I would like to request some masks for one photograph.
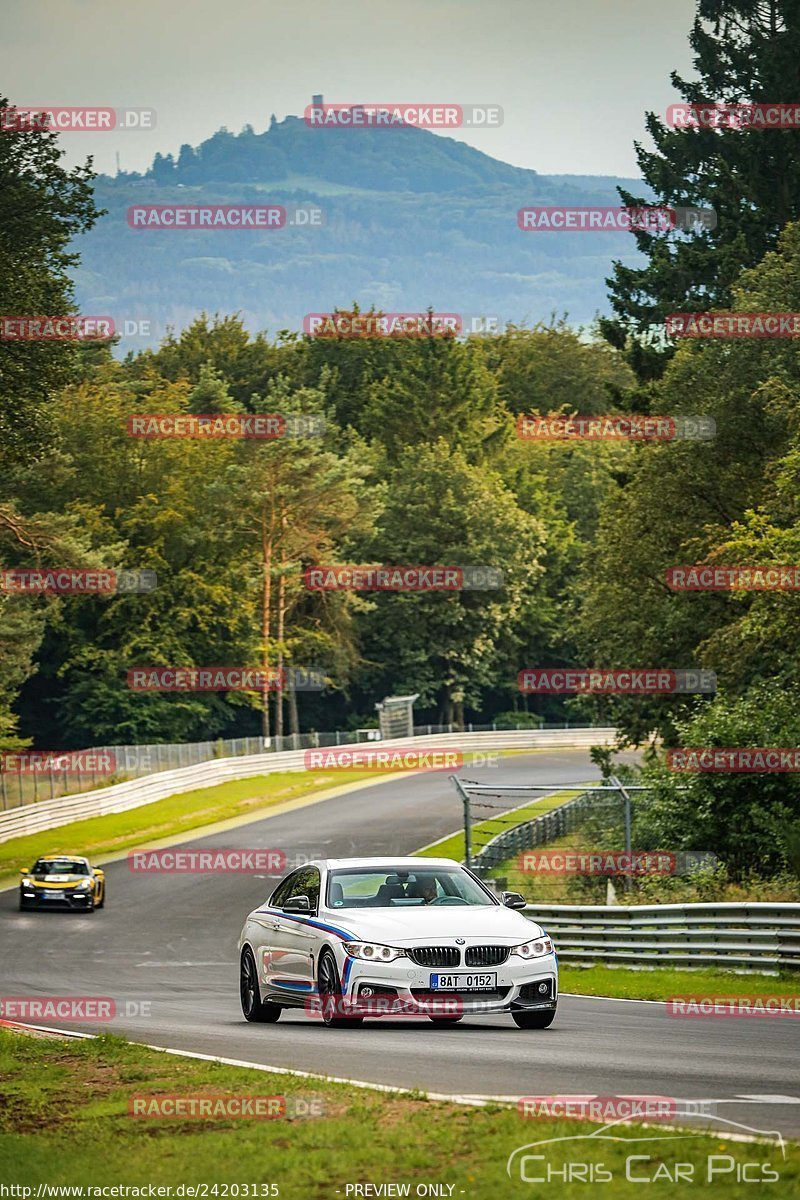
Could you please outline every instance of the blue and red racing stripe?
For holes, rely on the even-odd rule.
[[[360,940],[357,935],[334,926],[317,920],[283,912],[282,910],[263,909],[258,911],[277,916],[283,919],[293,920],[299,923],[311,926],[336,935],[344,941],[356,941]]]

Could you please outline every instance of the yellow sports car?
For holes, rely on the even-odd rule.
[[[104,872],[99,868],[93,868],[87,858],[73,855],[48,855],[37,859],[29,871],[21,871],[19,906],[21,911],[38,908],[65,908],[90,912],[105,905],[106,889]]]

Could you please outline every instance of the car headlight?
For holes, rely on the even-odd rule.
[[[85,891],[90,890],[92,886],[92,882],[90,880],[86,880],[78,883],[76,889],[78,891]]]
[[[35,882],[33,878],[26,877],[21,880],[22,886],[31,887],[35,886]]]
[[[361,942],[350,942],[345,944],[345,949],[351,957],[367,961],[390,962],[400,957],[406,956],[406,950],[381,944]]]
[[[551,939],[547,936],[542,936],[541,938],[527,942],[512,948],[511,953],[519,956],[524,959],[533,959],[553,952],[553,947]]]

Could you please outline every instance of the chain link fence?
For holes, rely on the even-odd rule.
[[[475,848],[471,868],[482,876],[512,859],[518,854],[546,844],[575,830],[582,822],[589,808],[599,803],[608,804],[609,798],[605,793],[588,790],[556,808],[531,820],[512,826],[493,837],[480,848]],[[509,814],[506,820],[513,823],[513,814]]]

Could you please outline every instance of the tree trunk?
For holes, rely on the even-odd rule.
[[[293,684],[293,680],[290,679],[288,689],[288,699],[290,731],[293,735],[299,735],[299,721],[297,701],[297,694]]]
[[[262,620],[261,624],[262,656],[261,666],[264,673],[265,686],[262,695],[262,736],[267,740],[270,736],[270,724],[268,676],[269,666],[269,642],[271,634],[271,579],[272,557],[272,541],[268,531],[265,517],[262,514],[262,565],[264,574],[262,588]]]
[[[281,538],[280,562],[277,592],[277,664],[278,677],[275,698],[275,726],[276,738],[282,738],[284,730],[283,680],[282,675],[284,664],[284,650],[283,646],[285,629],[286,599],[286,572],[285,549]],[[281,515],[281,532],[285,530],[285,515]]]

